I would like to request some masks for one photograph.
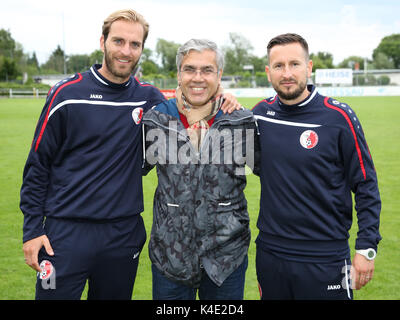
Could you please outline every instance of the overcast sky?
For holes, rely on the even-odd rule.
[[[214,41],[220,46],[229,45],[229,32],[238,33],[248,39],[254,48],[252,53],[260,57],[266,54],[266,45],[271,38],[279,34],[289,32],[299,33],[309,42],[310,52],[326,51],[333,54],[335,64],[352,55],[372,58],[372,53],[383,37],[395,33],[400,33],[400,0],[382,0],[378,1],[364,0],[332,0],[328,1],[290,0],[283,1],[255,0],[240,1],[232,0],[200,0],[196,1],[174,0],[144,0],[140,1],[110,0],[68,0],[64,1],[44,0],[29,1],[25,0],[13,0],[0,4],[0,28],[9,30],[13,38],[23,46],[25,52],[31,53],[35,51],[40,63],[44,63],[59,44],[69,54],[89,54],[99,47],[102,22],[112,12],[119,9],[132,8],[141,13],[150,24],[150,33],[145,47],[154,50],[158,37],[181,44],[192,38],[207,38]]]

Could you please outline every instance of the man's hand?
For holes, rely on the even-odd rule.
[[[369,260],[367,259],[363,256],[357,253],[356,253],[353,260],[352,267],[352,273],[351,275],[353,287],[357,290],[361,289],[364,286],[372,279],[374,272],[374,260]]]
[[[43,234],[43,236],[38,237],[25,242],[23,245],[23,250],[25,258],[25,261],[30,267],[39,272],[41,271],[40,267],[38,263],[38,254],[43,245],[48,255],[53,256],[54,254],[53,250],[50,244],[50,242],[47,236]]]
[[[221,105],[221,110],[222,110],[224,114],[229,113],[229,114],[233,112],[235,110],[239,110],[243,108],[241,105],[233,95],[229,93],[224,93],[223,95],[224,101],[222,107]]]

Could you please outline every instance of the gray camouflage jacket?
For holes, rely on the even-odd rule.
[[[143,119],[145,155],[144,168],[145,174],[155,165],[157,169],[158,185],[154,195],[153,212],[153,223],[149,245],[149,255],[152,262],[163,275],[172,280],[193,287],[199,287],[203,270],[207,273],[211,280],[219,286],[243,261],[247,254],[250,241],[249,217],[247,210],[247,202],[243,191],[246,185],[245,164],[253,169],[258,153],[254,148],[258,140],[255,120],[250,110],[238,110],[229,115],[219,112],[204,139],[199,152],[196,152],[189,140],[186,129],[180,119],[175,98],[158,105],[144,115]]]

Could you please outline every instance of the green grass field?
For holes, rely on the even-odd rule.
[[[373,281],[361,290],[355,292],[355,299],[381,299],[396,300],[400,299],[400,257],[399,253],[400,219],[400,168],[399,164],[400,152],[400,128],[399,124],[400,114],[400,97],[365,97],[349,98],[345,97],[338,100],[348,103],[356,112],[362,124],[375,164],[378,175],[382,201],[381,232],[383,239],[379,245],[378,256],[375,263],[375,273]],[[0,99],[0,264],[0,300],[25,300],[34,298],[35,272],[25,265],[22,250],[22,226],[23,216],[19,209],[19,193],[22,180],[22,173],[38,117],[44,103],[43,99]],[[249,252],[249,265],[246,276],[245,299],[258,300],[259,296],[255,270],[255,246],[254,241],[257,235],[256,221],[258,213],[260,188],[258,178],[251,174],[248,178],[246,193],[249,206],[248,208],[251,220],[252,240]],[[140,263],[132,299],[151,300],[151,270],[146,245],[140,257]],[[144,178],[144,188],[145,210],[143,214],[148,234],[150,234],[152,218],[152,201],[157,179],[154,171]],[[244,106],[252,108],[261,98],[239,99]],[[351,232],[350,244],[353,249],[357,230],[356,217]],[[81,298],[86,299],[86,292]]]

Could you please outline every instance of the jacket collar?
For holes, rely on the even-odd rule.
[[[132,83],[133,79],[132,75],[129,80],[124,83],[120,84],[115,83],[110,81],[101,75],[99,71],[98,71],[101,67],[103,65],[99,64],[94,64],[90,69],[91,74],[92,74],[97,81],[103,85],[108,87],[115,88],[123,89],[127,87]]]
[[[315,97],[317,95],[317,91],[315,86],[313,85],[307,85],[307,88],[310,93],[305,99],[297,104],[291,105],[287,105],[282,102],[279,98],[279,96],[277,97],[277,101],[280,107],[285,110],[289,111],[293,111],[298,110],[302,108],[307,106]]]

